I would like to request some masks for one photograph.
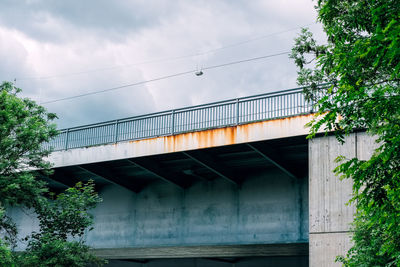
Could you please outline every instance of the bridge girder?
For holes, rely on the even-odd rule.
[[[211,156],[203,152],[197,151],[196,152],[192,151],[186,151],[184,152],[180,152],[197,163],[201,165],[217,175],[230,183],[236,185],[234,186],[238,186],[237,179],[233,178],[233,174],[231,174],[227,168],[220,167],[222,163],[217,163],[217,161]]]
[[[264,147],[260,147],[259,145],[247,143],[246,145],[261,156],[266,160],[281,170],[286,174],[292,178],[297,179],[299,178],[283,160],[279,158],[279,153],[273,148],[269,146],[267,149],[264,145]]]

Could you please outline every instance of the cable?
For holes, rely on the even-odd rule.
[[[61,77],[65,77],[72,76],[109,70],[127,67],[136,66],[147,64],[171,61],[188,58],[204,55],[225,49],[230,48],[252,42],[267,38],[268,37],[288,32],[309,26],[317,23],[313,22],[302,26],[290,28],[285,30],[275,32],[265,35],[238,42],[229,44],[208,50],[204,52],[200,52],[192,54],[166,58],[160,59],[148,60],[129,64],[100,68],[90,70],[53,75],[38,77],[29,77],[15,78],[20,81],[27,80],[43,80],[56,78]]]
[[[192,57],[200,55],[201,54],[194,54],[192,55],[191,55],[175,57],[145,61],[129,64],[116,66],[100,68],[85,71],[79,72],[66,73],[62,74],[49,76],[37,77],[16,78],[16,80],[43,80],[61,77],[65,77],[83,74],[92,73],[100,71],[109,70],[127,67],[136,66],[140,65],[153,63],[183,59],[188,57]]]
[[[236,61],[222,64],[218,65],[211,66],[203,68],[202,69],[202,70],[206,70],[218,68],[242,63],[252,61],[263,59],[277,56],[289,54],[292,52],[288,51],[285,51],[287,52],[283,52],[275,54],[262,56],[253,58]]]
[[[161,80],[179,76],[191,73],[192,73],[196,70],[189,70],[191,71],[187,71],[170,75],[156,78],[149,80],[142,81],[130,84],[119,86],[101,90],[73,96],[44,102],[42,102],[42,104],[46,104],[58,102],[86,96],[98,94],[106,92],[124,88],[143,84]]]
[[[309,26],[317,23],[318,22],[314,22],[298,27],[291,28],[284,30],[257,37],[243,41],[235,43],[233,43],[223,46],[209,50],[203,53],[198,53],[201,55],[210,53],[221,50],[233,47],[238,46],[255,41],[267,38],[268,37],[279,34],[288,32]]]
[[[58,99],[43,102],[40,104],[48,104],[62,101],[67,100],[93,95],[125,88],[144,84],[152,82],[166,79],[184,75],[191,73],[197,72],[197,68],[193,70],[191,70],[178,73],[160,77],[148,80],[138,82],[124,85],[110,88],[92,92],[77,95]],[[261,56],[247,59],[235,61],[227,63],[202,68],[202,70],[207,70],[214,69],[237,64],[253,61],[284,55],[291,53],[287,51],[284,52],[268,55]]]

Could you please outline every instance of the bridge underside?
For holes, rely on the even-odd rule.
[[[55,191],[60,191],[80,181],[94,180],[98,190],[104,201],[95,210],[95,230],[87,234],[87,241],[97,255],[111,260],[109,264],[117,266],[168,266],[249,266],[306,266],[308,262],[308,143],[304,136],[299,136],[271,140],[239,144],[141,157],[130,158],[55,168],[54,174],[49,177],[43,177]]]
[[[217,147],[204,149],[163,154],[151,156],[131,158],[88,164],[82,164],[55,168],[52,176],[46,177],[41,174],[41,178],[47,181],[53,190],[60,191],[72,186],[79,181],[94,180],[99,190],[108,185],[118,185],[138,194],[144,189],[160,181],[184,189],[188,188],[199,182],[208,182],[220,178],[229,184],[240,187],[250,174],[278,170],[295,180],[306,177],[308,170],[308,144],[304,136],[294,137]]]

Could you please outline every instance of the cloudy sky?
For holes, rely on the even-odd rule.
[[[246,59],[290,51],[293,41],[302,26],[308,26],[320,40],[324,40],[320,25],[316,23],[315,1],[307,0],[217,0],[213,1],[165,0],[119,0],[113,1],[101,0],[91,1],[71,0],[67,1],[33,0],[0,0],[0,81],[11,81],[16,79],[16,85],[23,89],[23,94],[38,101],[59,116],[58,125],[62,128],[143,114],[175,108],[296,87],[296,68],[287,55],[283,55],[204,71],[204,75],[196,76],[193,72],[183,75],[102,93],[55,102],[50,101],[159,78],[184,72]]]

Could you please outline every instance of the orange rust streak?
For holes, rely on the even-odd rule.
[[[131,158],[198,149],[244,143],[294,136],[307,135],[309,131],[303,126],[313,118],[313,114],[304,115],[273,120],[256,122],[242,125],[200,131],[180,134],[172,136],[162,136],[153,138],[124,142],[119,143],[112,145],[97,146],[63,151],[53,152],[52,162],[57,166],[66,166],[86,163],[107,161],[125,158]]]
[[[165,152],[172,152],[188,150],[235,144],[250,141],[262,131],[276,131],[278,128],[284,131],[285,125],[290,124],[291,121],[295,121],[301,118],[303,119],[312,118],[313,114],[303,115],[290,117],[279,119],[257,122],[222,128],[204,130],[195,132],[184,133],[170,136],[157,137],[146,139],[131,141],[128,142],[133,144],[138,143],[147,143],[147,144],[159,142],[162,140]],[[287,134],[292,134],[289,132],[284,132]]]

